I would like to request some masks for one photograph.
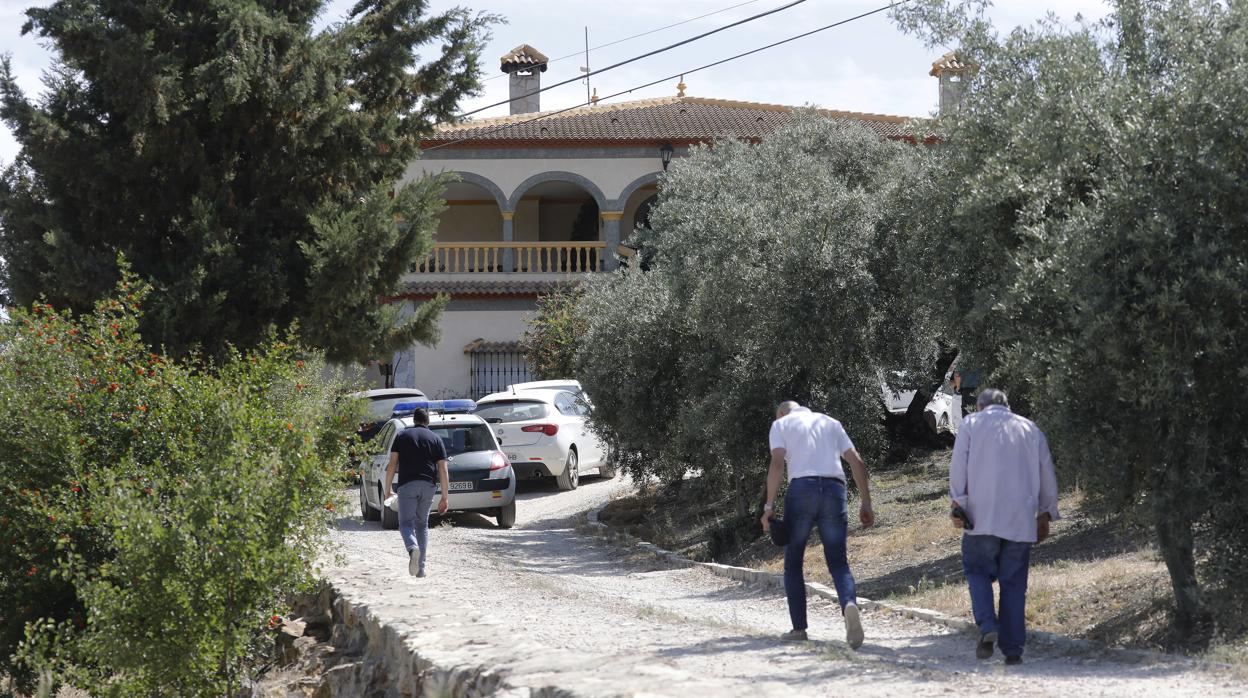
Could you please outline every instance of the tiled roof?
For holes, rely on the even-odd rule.
[[[428,280],[416,278],[406,282],[402,289],[404,294],[419,296],[446,293],[453,297],[481,295],[513,295],[544,294],[561,287],[578,283],[577,276],[561,280],[539,279],[519,279],[512,277],[493,279],[476,277],[467,279],[437,280]]]
[[[725,137],[760,139],[769,135],[788,122],[796,107],[780,105],[691,97],[674,96],[621,103],[580,107],[561,113],[532,113],[466,121],[459,124],[441,126],[425,142],[434,144],[469,139],[473,142],[542,141],[672,141],[703,142]],[[908,118],[904,117],[819,109],[818,113],[833,119],[861,123],[884,138],[901,138]]]
[[[520,70],[530,69],[536,67],[543,72],[547,70],[549,59],[543,54],[527,44],[521,44],[500,58],[500,67],[505,74]]]

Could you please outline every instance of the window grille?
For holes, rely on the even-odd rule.
[[[508,385],[534,380],[528,361],[516,342],[501,342],[489,343],[477,341],[467,347],[466,352],[470,357],[470,374],[471,398],[478,399],[490,393],[505,391]]]

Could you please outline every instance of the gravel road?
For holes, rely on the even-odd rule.
[[[586,476],[576,492],[558,492],[551,486],[521,486],[516,529],[498,531],[491,520],[475,515],[457,516],[431,531],[427,579],[408,578],[400,535],[357,517],[342,519],[335,535],[342,554],[325,572],[344,595],[369,605],[425,655],[456,665],[493,666],[514,686],[555,686],[582,696],[884,696],[907,692],[1055,696],[1248,696],[1248,685],[1228,675],[1179,662],[1127,664],[1099,657],[1059,655],[1042,647],[1028,647],[1024,665],[1006,670],[999,655],[986,663],[974,660],[972,640],[942,627],[881,612],[863,613],[867,642],[856,652],[847,648],[839,610],[830,602],[811,598],[809,643],[781,644],[773,638],[789,628],[783,594],[724,579],[697,568],[669,568],[650,557],[575,532],[576,516],[630,490],[628,482]]]

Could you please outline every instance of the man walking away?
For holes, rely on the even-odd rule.
[[[803,641],[807,639],[807,606],[803,564],[807,542],[812,529],[817,526],[829,572],[833,580],[846,624],[847,642],[854,649],[862,645],[864,637],[859,610],[856,603],[855,583],[847,561],[846,540],[848,526],[846,484],[841,458],[849,462],[861,497],[860,520],[864,527],[872,526],[874,519],[865,465],[839,421],[790,401],[779,404],[769,435],[771,458],[767,481],[767,495],[762,521],[764,530],[769,532],[774,502],[787,461],[789,484],[785,498],[785,524],[789,527],[790,539],[785,549],[784,583],[793,630],[781,636],[783,641]]]
[[[438,514],[444,514],[448,507],[449,475],[445,446],[441,439],[428,428],[430,420],[427,410],[417,409],[413,414],[413,426],[402,431],[394,439],[385,478],[387,500],[390,496],[396,468],[398,472],[399,529],[409,557],[408,573],[417,577],[426,577],[426,556],[428,545],[428,522],[435,486],[435,470],[440,482],[441,496],[438,507]]]
[[[1031,546],[1049,536],[1049,522],[1058,519],[1056,477],[1048,443],[1043,433],[1033,422],[1010,411],[1005,392],[986,388],[977,399],[978,412],[966,418],[957,434],[950,467],[950,492],[953,503],[953,526],[964,530],[962,541],[963,566],[970,594],[974,619],[981,633],[975,655],[982,660],[991,657],[998,640],[1007,665],[1020,664],[1025,640],[1024,609]],[[999,612],[994,602],[993,580],[1000,582]]]

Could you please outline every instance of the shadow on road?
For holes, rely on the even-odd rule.
[[[567,528],[569,516],[544,519],[534,522],[525,515],[523,502],[544,500],[553,496],[572,494],[560,490],[552,477],[538,480],[517,480],[516,499],[518,503],[520,526],[523,527],[526,521],[545,527],[553,526]],[[473,529],[498,529],[495,519],[476,512],[453,512],[443,517],[431,512],[430,527],[444,526]],[[363,521],[355,501],[358,497],[354,488],[345,493],[356,507],[349,513],[336,519],[337,528],[344,532],[360,532],[384,530],[379,521]],[[595,474],[581,476],[581,487],[595,487],[613,481]]]

